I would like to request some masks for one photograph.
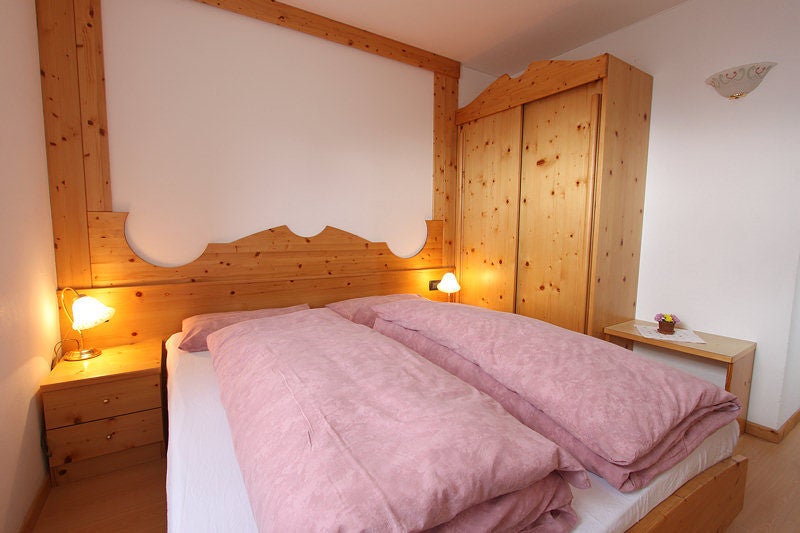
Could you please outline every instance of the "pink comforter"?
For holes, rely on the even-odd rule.
[[[258,527],[263,531],[414,531],[436,528],[443,530],[567,531],[578,521],[570,506],[571,493],[563,477],[584,488],[589,482],[577,461],[556,445],[519,423],[494,401],[398,343],[362,326],[353,324],[324,308],[236,324],[207,337],[235,447]]]
[[[736,418],[740,408],[736,397],[714,385],[669,367],[647,360],[613,344],[526,317],[464,305],[415,300],[375,306],[379,318],[375,326],[377,330],[397,339],[496,399],[521,421],[569,450],[589,469],[600,475],[621,491],[628,492],[645,486],[657,475],[683,459],[709,435]]]

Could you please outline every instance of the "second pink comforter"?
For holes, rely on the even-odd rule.
[[[738,398],[720,388],[667,366],[652,362],[615,345],[530,318],[463,305],[414,300],[375,306],[378,316],[377,329],[403,342],[496,399],[523,422],[569,450],[589,469],[597,473],[625,493],[646,485],[657,475],[680,461],[707,436],[736,418],[739,411]]]
[[[350,323],[329,310],[321,309],[235,324],[207,337],[235,447],[257,523],[262,531],[414,531],[437,527],[442,530],[567,531],[578,521],[570,507],[571,493],[562,476],[583,487],[588,481],[580,465],[568,453],[516,421],[495,402],[403,346],[363,326]]]

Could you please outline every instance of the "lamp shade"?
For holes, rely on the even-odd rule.
[[[442,278],[437,287],[438,290],[445,293],[450,294],[458,292],[461,288],[454,274],[447,272]]]
[[[109,320],[115,314],[115,309],[105,305],[98,300],[90,296],[82,295],[75,299],[72,305],[72,326],[74,330],[80,331],[89,329]]]
[[[733,67],[716,73],[706,79],[706,83],[711,86],[722,96],[729,99],[736,99],[744,97],[758,86],[768,73],[777,63],[771,62],[761,62]]]

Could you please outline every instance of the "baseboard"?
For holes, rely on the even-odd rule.
[[[746,424],[745,432],[759,438],[775,443],[780,443],[788,433],[790,433],[800,422],[800,410],[798,410],[777,430],[770,428],[748,421]]]
[[[45,475],[39,489],[26,514],[19,533],[32,533],[35,527],[42,510],[45,504],[51,488],[51,483],[49,475]]]

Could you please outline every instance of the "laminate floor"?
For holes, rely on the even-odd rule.
[[[728,533],[797,533],[800,529],[800,428],[796,427],[778,445],[746,434],[741,437],[735,452],[748,457],[749,461],[745,494],[744,508],[728,529]]]
[[[33,532],[42,533],[57,532],[61,533],[111,531],[122,533],[131,532],[166,532],[166,498],[165,491],[166,459],[140,465],[109,474],[87,479],[52,489]],[[779,445],[743,434],[735,451],[749,458],[749,463],[744,508],[728,530],[729,533],[797,533],[800,529],[800,429],[795,428]]]

